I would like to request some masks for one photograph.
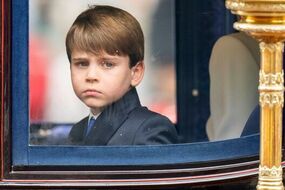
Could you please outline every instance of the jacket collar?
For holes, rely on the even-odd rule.
[[[112,137],[117,130],[128,117],[129,113],[134,109],[141,106],[137,92],[135,88],[131,88],[122,98],[106,107],[96,120],[95,127],[92,128],[92,129],[86,138],[84,142],[84,144],[89,145],[106,145],[111,137]]]

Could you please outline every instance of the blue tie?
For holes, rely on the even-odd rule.
[[[86,131],[85,136],[87,136],[91,130],[94,125],[96,120],[92,117],[91,118],[89,121]]]

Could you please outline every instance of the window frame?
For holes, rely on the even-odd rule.
[[[90,147],[90,151],[94,150],[102,156],[109,155],[108,150],[112,155],[112,149],[121,150],[117,151],[117,155],[122,154],[127,157],[124,153],[128,152],[134,156],[134,160],[124,161],[124,159],[110,159],[107,161],[99,157],[88,163],[79,163],[76,165],[68,163],[64,164],[64,159],[60,164],[54,165],[50,164],[55,160],[48,160],[48,162],[41,162],[41,159],[52,154],[54,159],[61,159],[55,155],[60,152],[62,148],[66,150],[87,149],[82,147],[59,147],[29,146],[27,134],[23,135],[21,131],[14,133],[15,121],[12,120],[13,109],[20,109],[18,105],[14,105],[11,89],[18,88],[20,93],[22,89],[28,89],[27,85],[19,85],[19,81],[13,81],[14,76],[20,77],[24,72],[14,72],[13,58],[12,52],[14,47],[13,45],[22,36],[13,36],[12,23],[15,21],[11,13],[17,10],[13,9],[12,2],[18,2],[17,7],[21,9],[21,0],[1,0],[1,91],[1,132],[0,136],[1,142],[1,172],[0,187],[47,187],[52,188],[65,187],[82,188],[86,187],[111,188],[123,188],[127,186],[135,188],[150,187],[155,187],[159,188],[185,186],[210,186],[218,183],[223,184],[241,180],[242,179],[249,183],[257,179],[258,168],[259,160],[258,155],[259,149],[258,145],[259,141],[259,136],[258,134],[231,140],[207,143],[208,142],[158,146],[113,147]],[[34,159],[30,160],[26,159],[12,162],[13,156],[25,153]],[[18,137],[23,138],[21,143],[14,145],[14,139]],[[18,126],[28,125],[28,120],[23,120]],[[72,152],[73,156],[81,152]],[[27,110],[24,104],[23,110]],[[26,143],[23,148],[22,143]],[[285,162],[281,162],[284,167]],[[92,155],[88,158],[93,159]],[[147,158],[142,158],[146,155]]]

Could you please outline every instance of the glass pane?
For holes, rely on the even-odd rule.
[[[141,103],[150,109],[168,117],[172,122],[176,123],[176,109],[175,43],[175,24],[174,1],[170,0],[146,0],[142,1],[124,0],[71,0],[67,1],[61,0],[29,0],[29,72],[30,94],[30,144],[35,145],[54,145],[65,144],[72,125],[88,115],[90,111],[76,96],[73,90],[70,75],[70,64],[67,57],[65,47],[65,39],[67,32],[75,19],[82,11],[93,5],[109,5],[121,8],[132,14],[140,23],[144,33],[145,39],[145,56],[144,61],[146,69],[143,81],[137,88]]]

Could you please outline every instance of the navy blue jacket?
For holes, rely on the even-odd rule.
[[[178,139],[176,128],[166,117],[151,111],[141,105],[135,88],[133,88],[125,94],[122,98],[106,107],[96,120],[95,124],[87,136],[84,136],[84,132],[88,122],[88,117],[84,118],[73,126],[69,135],[69,144],[78,145],[149,145],[162,144],[177,143]]]
[[[246,123],[243,131],[241,136],[251,135],[252,134],[259,133],[260,131],[259,127],[260,125],[260,106],[257,105],[249,117]],[[285,113],[284,108],[282,113],[283,115],[282,121],[282,125],[284,125],[285,121]]]
[[[257,105],[249,117],[246,123],[242,133],[241,136],[245,136],[257,133],[261,132],[260,131],[259,127],[260,123],[260,107]]]

